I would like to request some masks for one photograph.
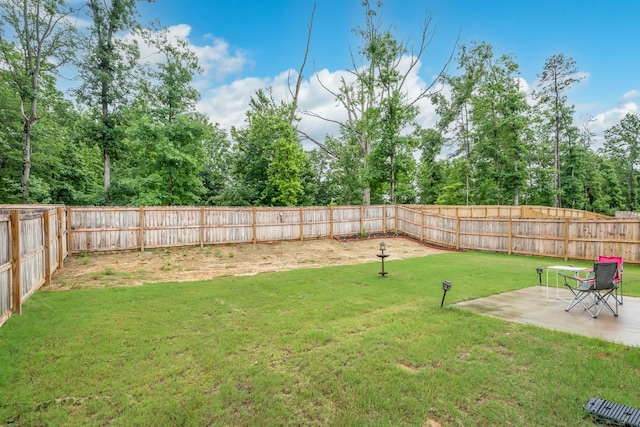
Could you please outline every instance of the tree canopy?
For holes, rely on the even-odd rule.
[[[522,87],[518,63],[511,54],[496,55],[494,47],[482,40],[452,47],[452,64],[428,64],[437,77],[415,90],[415,72],[426,61],[434,31],[431,15],[426,14],[413,44],[399,38],[392,25],[383,21],[381,2],[362,1],[362,24],[353,29],[360,43],[349,58],[352,65],[337,86],[321,82],[343,114],[338,133],[305,145],[309,138],[298,127],[302,113],[326,122],[319,112],[300,111],[299,98],[307,51],[294,89],[284,98],[276,97],[270,87],[257,90],[250,99],[242,125],[226,129],[196,110],[201,95],[193,81],[202,68],[186,40],[175,38],[159,24],[143,25],[136,9],[142,0],[89,0],[79,10],[62,0],[0,0],[0,203],[61,203],[65,204],[283,206],[390,203],[455,204],[533,204],[584,209],[604,213],[639,209],[637,168],[640,164],[640,117],[630,113],[605,132],[605,143],[597,147],[590,129],[591,117],[578,124],[567,91],[581,80],[578,64],[564,52],[553,55],[540,65],[539,86],[530,94]],[[75,70],[79,85],[65,94],[58,89],[58,70],[63,65]],[[436,112],[426,122],[420,118],[425,101],[433,104]],[[73,23],[77,17],[88,18],[89,27],[79,30]],[[140,42],[155,53],[140,59]],[[310,23],[306,49],[312,41]]]

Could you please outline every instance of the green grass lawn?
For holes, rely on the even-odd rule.
[[[636,407],[640,406],[640,349],[595,339],[508,322],[452,307],[452,303],[538,284],[535,266],[557,264],[558,260],[470,252],[452,253],[384,263],[390,275],[381,279],[379,263],[263,274],[251,277],[228,277],[199,282],[158,284],[126,288],[91,289],[63,292],[38,291],[24,306],[22,315],[11,317],[0,330],[0,425],[93,425],[206,426],[210,425],[465,426],[594,426],[582,407],[593,396]],[[625,295],[638,295],[640,267],[625,265]],[[441,310],[442,280],[454,282]]]

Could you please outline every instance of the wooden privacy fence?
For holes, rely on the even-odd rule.
[[[451,217],[476,218],[550,218],[556,219],[561,218],[586,219],[611,219],[608,216],[591,212],[581,210],[540,206],[508,206],[498,205],[492,206],[488,205],[476,206],[451,206],[429,205],[405,205],[407,208],[420,210],[428,213]]]
[[[243,243],[253,243],[266,241],[297,240],[360,234],[400,233],[434,245],[464,250],[476,250],[575,259],[594,260],[599,255],[620,255],[630,262],[640,262],[640,220],[632,218],[620,219],[578,210],[533,206],[430,206],[408,205],[377,205],[369,206],[304,207],[288,208],[171,207],[102,208],[98,207],[67,207],[70,252],[134,250],[178,246]]]
[[[533,206],[439,206],[398,205],[306,207],[285,208],[239,207],[83,207],[0,205],[0,326],[11,313],[20,312],[22,303],[41,286],[50,282],[51,276],[62,264],[68,253],[105,251],[138,250],[179,246],[249,243],[288,240],[301,240],[350,235],[401,234],[441,247],[572,259],[593,260],[599,255],[621,255],[627,263],[640,263],[640,219],[630,215],[617,219],[583,211]]]
[[[288,240],[299,240],[359,234],[384,233],[397,228],[395,224],[395,206],[387,205],[370,206],[344,206],[279,208],[249,207],[245,208],[215,207],[143,207],[129,208],[67,207],[67,216],[69,223],[69,247],[71,252],[137,250],[178,246],[247,243]]]
[[[67,253],[65,210],[61,207],[20,207],[12,206],[9,210],[0,205],[0,325],[2,325],[11,314],[21,312],[22,303],[44,284],[50,284],[52,274],[63,265],[63,260]]]
[[[593,217],[586,215],[569,216],[572,212],[565,213],[559,218],[548,218],[543,210],[544,217],[518,217],[499,215],[483,218],[477,217],[469,211],[467,216],[450,216],[435,214],[428,208],[402,206],[398,210],[397,227],[402,233],[420,240],[440,246],[464,250],[474,250],[553,257],[576,260],[595,260],[599,255],[622,256],[627,263],[640,263],[640,219],[616,219],[599,215]],[[508,212],[513,213],[518,211],[505,209],[503,213]],[[493,207],[473,207],[483,209]],[[463,207],[449,207],[454,209]]]

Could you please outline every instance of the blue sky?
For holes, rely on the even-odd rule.
[[[608,2],[591,0],[430,0],[387,0],[383,6],[383,22],[392,28],[399,39],[418,39],[422,22],[429,13],[432,17],[431,28],[436,32],[418,73],[419,78],[428,83],[445,63],[459,36],[459,45],[482,40],[492,45],[496,55],[511,54],[520,66],[521,75],[529,87],[533,88],[547,58],[559,52],[572,57],[585,79],[568,93],[569,101],[576,105],[576,118],[591,115],[597,121],[590,127],[601,136],[603,130],[617,123],[627,112],[640,113],[640,0],[612,0]],[[161,23],[189,40],[206,71],[196,82],[203,95],[198,107],[226,129],[232,125],[241,126],[250,96],[259,88],[273,87],[275,96],[287,96],[287,75],[299,70],[304,52],[308,27],[314,3],[316,7],[312,36],[301,101],[302,107],[327,116],[341,117],[332,99],[320,86],[313,74],[317,72],[324,85],[332,86],[351,66],[349,50],[357,51],[360,42],[351,29],[364,24],[364,15],[360,0],[157,0],[153,3],[139,3],[142,23],[158,18]],[[333,132],[327,124],[304,118],[302,126],[316,135]],[[435,121],[432,108],[425,104],[421,118],[426,127]],[[449,69],[455,73],[455,63]]]

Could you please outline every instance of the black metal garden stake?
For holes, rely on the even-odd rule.
[[[450,289],[453,284],[452,282],[448,281],[443,281],[442,283],[443,295],[441,303],[441,307],[442,307],[444,302],[447,291],[450,290]]]

